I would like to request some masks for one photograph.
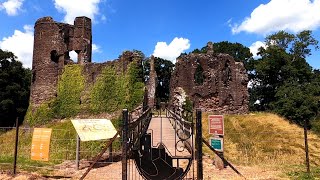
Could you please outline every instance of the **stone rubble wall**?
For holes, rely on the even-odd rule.
[[[192,53],[188,55],[183,55],[178,58],[175,68],[171,78],[170,87],[170,94],[174,95],[177,88],[182,88],[190,99],[194,102],[194,107],[203,109],[205,111],[209,111],[221,114],[241,114],[248,113],[248,108],[249,96],[247,87],[248,77],[245,69],[243,63],[235,61],[230,55],[224,54],[216,54],[212,51],[208,50],[207,54],[198,54]],[[202,66],[204,78],[203,84],[197,84],[195,80],[195,75],[198,65]]]

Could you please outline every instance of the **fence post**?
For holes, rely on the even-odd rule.
[[[122,119],[123,121],[122,139],[122,180],[127,180],[127,150],[128,132],[128,111],[127,109],[123,109],[122,113],[123,117]]]
[[[80,138],[78,134],[76,136],[76,170],[79,170],[79,163],[80,159],[79,161],[80,147]]]
[[[18,116],[16,119],[16,127],[15,142],[14,157],[13,172],[14,176],[16,173],[16,169],[17,159],[18,149],[18,145],[19,129],[19,125]]]
[[[309,159],[308,144],[307,129],[308,124],[308,120],[305,120],[304,123],[304,133],[305,147],[306,159],[306,163],[307,173],[310,174],[310,164]]]
[[[196,155],[198,159],[197,160],[197,179],[202,180],[203,180],[203,171],[202,154],[202,114],[201,109],[196,109],[196,139],[197,153]]]

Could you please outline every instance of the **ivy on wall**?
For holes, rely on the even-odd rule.
[[[25,118],[30,125],[39,125],[47,123],[53,118],[67,118],[74,117],[79,114],[84,112],[87,113],[112,113],[125,108],[132,110],[137,106],[143,102],[144,88],[141,61],[138,59],[133,59],[133,61],[128,64],[126,71],[120,71],[121,67],[120,64],[115,63],[114,66],[107,66],[102,70],[101,74],[97,77],[96,82],[89,87],[87,92],[85,89],[86,80],[83,74],[83,65],[75,64],[65,66],[63,72],[58,81],[57,97],[46,103],[44,103],[38,107],[34,108],[30,105]],[[82,100],[84,96],[88,96],[89,100],[87,101]]]
[[[122,107],[122,102],[123,96],[121,92],[119,92],[123,89],[121,87],[122,77],[116,74],[114,67],[106,67],[99,76],[91,91],[91,102],[90,107],[92,111],[92,112],[96,113],[103,112],[112,112]]]
[[[117,67],[106,67],[102,72],[98,78],[92,89],[91,96],[91,108],[92,112],[96,113],[105,112],[113,112],[123,108],[127,108],[131,110],[142,102],[143,98],[144,89],[144,85],[143,80],[141,75],[142,71],[137,61],[133,61],[133,62],[129,64],[125,73],[117,73],[116,71]]]
[[[71,117],[76,115],[78,114],[80,110],[81,100],[81,94],[84,90],[84,86],[85,80],[84,76],[82,74],[83,66],[76,64],[72,64],[74,65],[69,65],[65,66],[64,71],[59,80],[58,85],[57,97],[53,105],[53,111],[56,117],[61,118]]]

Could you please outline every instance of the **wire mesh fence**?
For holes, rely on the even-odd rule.
[[[76,176],[80,176],[84,169],[88,167],[94,158],[108,142],[105,140],[81,142],[78,150],[79,156],[79,163],[76,162],[77,146],[77,136],[74,129],[58,129],[56,128],[52,129],[50,144],[49,161],[41,161],[31,160],[32,137],[34,128],[20,127],[18,137],[18,149],[16,167],[17,172],[35,172],[44,176],[60,176],[65,177]],[[0,127],[0,168],[2,172],[9,173],[13,173],[14,165],[15,134],[17,128],[11,127]],[[95,167],[111,167],[115,166],[114,168],[107,177],[112,179],[121,178],[121,162],[120,141],[118,137],[113,143],[112,148],[109,149],[96,164]],[[118,168],[116,164],[120,164]]]
[[[306,157],[304,136],[304,132],[302,128],[288,128],[279,130],[275,127],[263,128],[257,125],[256,130],[247,131],[243,125],[232,122],[236,130],[227,132],[226,130],[224,138],[224,157],[238,169],[247,179],[272,178],[276,179],[282,176],[291,176],[296,177],[294,173],[302,171],[306,172]],[[32,137],[34,128],[26,127],[20,127],[18,137],[17,172],[35,172],[40,175],[46,177],[67,177],[79,179],[92,162],[94,158],[103,148],[107,141],[95,141],[81,142],[79,150],[79,167],[77,167],[76,157],[77,141],[77,134],[73,128],[57,127],[52,128],[49,158],[49,161],[39,161],[31,160],[31,153]],[[96,164],[85,179],[121,179],[122,171],[120,137],[113,142],[111,151],[107,151]],[[16,127],[0,127],[0,166],[1,172],[9,173],[13,172]],[[214,155],[210,150],[203,146],[204,179],[233,179],[238,176],[229,168],[222,170],[216,170],[214,159]],[[318,135],[308,131],[308,141],[310,165],[311,172],[316,177],[320,177],[320,139]],[[137,170],[133,160],[129,160],[128,166],[131,179],[142,179]],[[205,139],[209,139],[208,133],[203,129]]]

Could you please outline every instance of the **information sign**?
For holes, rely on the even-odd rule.
[[[222,135],[223,137],[224,133],[224,120],[223,115],[210,115],[208,116],[209,124],[209,134],[218,135]]]
[[[75,128],[82,142],[83,141],[101,140],[104,139],[111,139],[117,132],[113,125],[111,121],[106,119],[74,119],[76,120],[71,120],[73,125]]]
[[[50,141],[51,137],[52,129],[48,128],[34,128],[32,139],[31,154],[31,159],[33,160],[48,161],[49,159],[49,153]]]
[[[211,147],[213,147],[216,151],[223,152],[223,138],[215,137],[211,137],[210,139],[210,143]]]

